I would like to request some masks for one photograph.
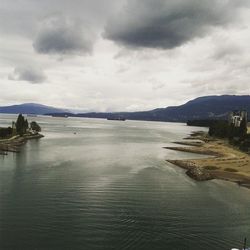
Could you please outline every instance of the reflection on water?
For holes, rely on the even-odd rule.
[[[162,146],[170,146],[172,141],[179,140],[194,129],[181,124],[128,121],[124,122],[88,119],[36,117],[37,121],[41,124],[45,138],[28,142],[19,154],[12,154],[0,157],[0,249],[146,249],[209,249],[218,250],[241,246],[242,239],[250,234],[250,191],[233,184],[219,181],[195,182],[185,175],[184,171],[166,162],[165,159],[194,157],[194,155],[166,150]],[[12,116],[1,116],[0,125],[5,125],[12,120]]]

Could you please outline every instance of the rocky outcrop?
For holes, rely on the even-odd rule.
[[[200,167],[196,166],[196,164],[191,161],[184,160],[186,161],[180,160],[167,160],[167,161],[184,169],[187,169],[186,174],[190,177],[198,181],[204,181],[213,179],[213,177],[210,172]]]
[[[213,179],[212,175],[207,171],[199,167],[192,167],[194,168],[190,168],[186,173],[188,176],[198,181],[204,181]]]

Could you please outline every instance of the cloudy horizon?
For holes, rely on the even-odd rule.
[[[201,96],[227,94],[250,94],[249,76],[250,70],[249,48],[248,43],[250,39],[250,3],[246,0],[142,0],[104,0],[77,0],[73,2],[68,0],[46,0],[42,1],[28,0],[0,0],[0,81],[1,87],[0,106],[22,103],[39,103],[50,106],[91,111],[136,111],[183,104],[189,100]]]

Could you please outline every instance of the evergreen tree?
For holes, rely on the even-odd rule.
[[[25,119],[24,123],[24,127],[25,133],[27,131],[29,127],[29,123],[28,123],[27,119]]]
[[[21,135],[21,136],[26,133],[26,132],[28,128],[28,123],[27,119],[24,119],[24,116],[21,114],[19,114],[16,122],[16,130],[17,134]]]

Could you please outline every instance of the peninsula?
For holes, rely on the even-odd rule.
[[[19,114],[19,115],[16,122],[12,122],[12,127],[4,128],[0,128],[0,155],[7,155],[9,151],[10,152],[18,152],[20,151],[20,147],[25,144],[28,140],[33,139],[38,139],[44,137],[43,135],[38,132],[41,132],[41,127],[36,123],[38,122],[33,121],[29,124],[22,114]]]

